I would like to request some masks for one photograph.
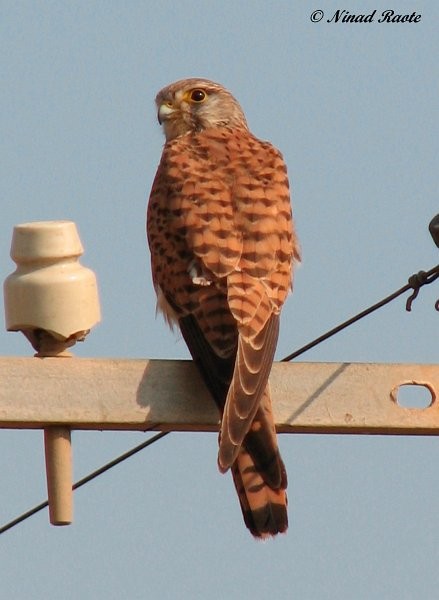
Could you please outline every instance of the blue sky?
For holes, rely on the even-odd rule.
[[[68,219],[76,221],[85,250],[82,262],[97,272],[104,320],[75,352],[79,356],[135,358],[188,358],[186,347],[156,317],[145,236],[145,207],[163,142],[153,103],[156,91],[176,79],[199,75],[223,83],[239,99],[253,133],[279,146],[288,165],[293,193],[293,205],[303,253],[293,292],[284,309],[277,355],[278,359],[404,284],[411,273],[437,265],[439,254],[427,231],[428,222],[438,211],[438,6],[433,2],[397,2],[391,7],[379,2],[346,3],[240,2],[109,2],[1,1],[1,87],[0,269],[3,280],[14,268],[8,256],[13,226],[26,221]],[[289,535],[268,543],[255,543],[244,527],[230,477],[217,473],[215,434],[173,434],[75,493],[75,523],[69,528],[52,528],[44,511],[4,535],[0,541],[3,594],[9,598],[179,598],[302,599],[436,598],[438,585],[439,493],[438,444],[435,438],[282,435],[280,442],[289,475]],[[423,289],[409,314],[404,311],[405,298],[398,300],[303,356],[302,360],[437,363],[437,284]],[[1,430],[0,435],[0,467],[2,474],[1,524],[46,498],[42,433]],[[146,438],[143,433],[73,433],[75,479]],[[363,14],[393,8],[397,14],[422,14],[419,23],[351,23],[326,22],[340,8]],[[27,357],[32,353],[23,336],[0,330],[0,354]],[[323,20],[314,24],[309,17],[316,8],[325,11]]]

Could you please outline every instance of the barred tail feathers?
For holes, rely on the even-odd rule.
[[[284,488],[273,489],[266,483],[256,467],[252,458],[244,447],[242,447],[235,462],[231,468],[233,479],[238,495],[245,523],[254,537],[264,539],[286,531],[288,526],[287,505],[287,496]]]

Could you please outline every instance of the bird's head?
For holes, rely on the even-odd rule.
[[[156,102],[159,122],[163,127],[167,142],[189,132],[197,132],[208,128],[225,126],[234,127],[238,126],[247,128],[245,117],[239,104],[229,91],[220,85],[209,80],[193,78],[178,81],[169,85],[161,90],[156,97]]]

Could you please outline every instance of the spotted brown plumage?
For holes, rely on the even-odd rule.
[[[246,525],[254,536],[263,538],[287,530],[286,471],[278,449],[272,413],[268,379],[277,342],[280,311],[292,284],[292,265],[300,256],[292,222],[288,181],[285,164],[281,155],[270,143],[259,140],[249,132],[242,109],[230,93],[220,85],[207,80],[189,78],[170,85],[159,92],[156,99],[159,120],[164,128],[166,141],[149,200],[147,222],[153,279],[160,309],[170,325],[177,324],[222,416],[219,440],[218,466],[223,473],[231,468]]]

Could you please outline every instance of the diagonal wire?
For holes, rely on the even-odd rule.
[[[388,296],[330,330],[320,336],[282,359],[282,362],[287,362],[292,360],[356,322],[392,301],[409,290],[413,290],[412,295],[407,299],[406,306],[406,311],[411,311],[412,302],[417,296],[420,288],[424,285],[429,284],[436,280],[439,276],[439,264],[426,272],[421,271],[413,275],[409,278],[408,283]],[[439,300],[434,307],[439,311]]]
[[[157,434],[109,462],[78,481],[71,488],[75,490],[117,465],[144,449],[165,436],[171,432],[168,431]],[[48,506],[48,500],[46,500],[6,524],[0,528],[0,535],[42,510]]]

